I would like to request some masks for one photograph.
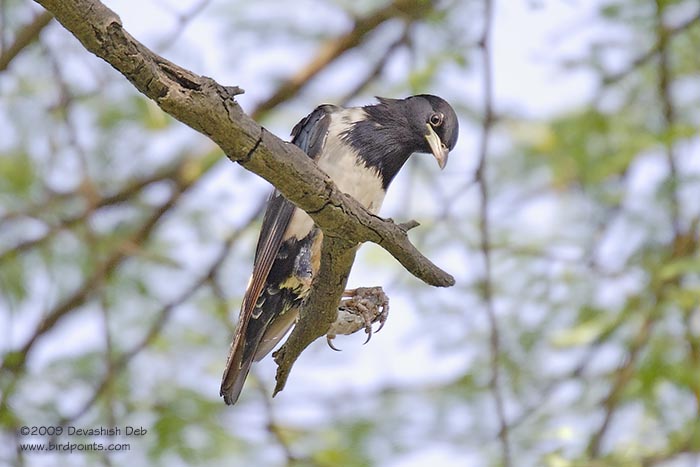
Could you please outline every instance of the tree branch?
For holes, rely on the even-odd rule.
[[[322,44],[321,48],[312,60],[297,73],[285,81],[272,96],[260,104],[252,114],[253,119],[257,119],[298,92],[306,83],[324,69],[326,65],[365,40],[367,35],[385,22],[396,17],[403,17],[409,20],[424,16],[432,7],[433,1],[395,0],[384,8],[374,11],[356,20],[352,30],[341,36],[332,39]]]
[[[210,78],[197,75],[174,64],[154,53],[137,41],[124,30],[117,15],[97,0],[35,0],[52,12],[58,21],[78,38],[86,48],[109,63],[122,74],[140,91],[153,100],[166,112],[192,128],[206,135],[219,145],[229,158],[273,184],[284,196],[309,214],[327,235],[341,236],[354,243],[371,242],[379,244],[389,252],[410,272],[430,285],[449,286],[455,284],[452,276],[438,268],[413,247],[404,231],[391,221],[387,221],[371,214],[356,201],[338,190],[334,183],[299,148],[272,135],[243,112],[232,97],[241,92],[238,88],[222,86]]]
[[[174,310],[179,306],[186,302],[210,280],[214,277],[221,267],[231,250],[242,234],[256,219],[261,206],[254,214],[228,235],[220,251],[210,265],[198,279],[176,297],[165,304],[161,308],[155,315],[156,316],[148,330],[137,344],[114,359],[111,368],[96,387],[91,397],[75,412],[71,415],[60,419],[59,425],[72,425],[93,407],[97,401],[107,390],[119,373],[123,371],[129,363],[156,339],[160,335],[164,327],[170,319]]]
[[[30,23],[18,31],[12,44],[0,54],[0,72],[6,70],[13,59],[26,47],[34,41],[53,18],[52,14],[48,12],[44,12],[34,17]]]
[[[480,248],[484,264],[484,270],[482,282],[482,290],[490,331],[490,354],[491,376],[489,382],[489,387],[493,395],[499,427],[499,437],[503,457],[502,462],[505,467],[513,466],[510,444],[510,432],[505,412],[505,403],[503,393],[500,363],[501,347],[501,339],[495,305],[492,270],[492,253],[491,225],[489,217],[490,193],[486,172],[490,137],[495,120],[493,96],[493,82],[491,36],[491,32],[493,24],[493,0],[483,0],[483,28],[479,44],[483,70],[483,109],[484,113],[479,148],[479,160],[476,172],[476,181],[479,187],[480,199]]]
[[[337,314],[337,308],[357,246],[367,240],[380,245],[396,258],[409,272],[430,285],[446,287],[454,284],[453,277],[439,268],[421,254],[409,241],[406,231],[392,221],[382,219],[370,213],[355,200],[341,192],[327,175],[297,147],[274,136],[245,114],[233,98],[242,92],[239,88],[222,86],[211,79],[182,68],[152,52],[123,29],[119,17],[98,0],[35,0],[44,7],[91,52],[106,61],[122,74],[142,93],[156,102],[165,112],[208,137],[219,146],[230,159],[273,184],[284,196],[309,214],[324,233],[321,268],[311,294],[300,315],[300,321],[285,345],[275,357],[280,367],[276,392],[282,389],[292,363],[309,343],[326,333]],[[411,3],[406,0],[396,0],[392,5],[400,10]]]
[[[89,205],[80,213],[62,218],[54,224],[49,224],[46,232],[41,236],[24,240],[0,252],[0,264],[20,254],[35,248],[47,242],[64,229],[70,229],[79,224],[88,221],[93,213],[103,208],[127,202],[149,185],[168,180],[174,181],[177,185],[186,178],[186,172],[194,167],[203,172],[214,166],[216,154],[206,154],[198,158],[184,158],[147,176],[133,180],[114,193],[102,195],[93,191],[89,194],[81,193],[80,189],[73,192],[61,193],[53,193],[40,202],[32,206],[23,213],[19,212],[11,212],[0,218],[0,229],[5,221],[24,215],[39,218],[43,211],[56,211],[55,200],[59,198],[67,199],[70,203],[79,200],[84,200]]]
[[[324,235],[321,253],[321,263],[319,272],[315,277],[312,284],[312,291],[304,307],[300,310],[299,319],[293,331],[282,347],[272,355],[278,366],[276,377],[277,382],[272,396],[280,392],[284,387],[292,366],[303,350],[316,339],[326,334],[337,318],[338,314],[337,310],[340,298],[347,282],[350,270],[355,257],[356,245],[344,238]]]
[[[47,312],[28,340],[19,350],[7,354],[0,364],[0,371],[9,370],[15,373],[24,368],[28,355],[39,338],[50,330],[67,314],[72,310],[82,305],[91,298],[101,282],[113,272],[128,256],[132,246],[141,244],[143,240],[147,238],[163,217],[184,193],[192,187],[194,180],[185,181],[176,189],[168,200],[160,206],[156,208],[135,232],[112,251],[104,261],[98,264],[93,273],[89,275],[78,289],[55,305],[51,310]]]
[[[25,368],[29,354],[33,350],[38,339],[50,330],[72,310],[80,306],[89,300],[99,288],[101,282],[120,266],[124,260],[128,258],[130,248],[143,242],[157,226],[162,218],[185,192],[190,189],[198,179],[185,179],[180,181],[179,185],[167,201],[154,210],[138,229],[111,252],[107,258],[98,265],[93,273],[87,277],[78,289],[55,305],[51,310],[47,312],[30,337],[20,349],[6,354],[0,363],[0,374],[7,372],[12,374],[7,387],[0,396],[0,414],[7,410],[8,404],[20,374]]]
[[[686,20],[675,26],[667,27],[662,24],[659,26],[663,31],[663,37],[659,37],[656,43],[650,48],[631,61],[624,69],[609,75],[602,77],[602,85],[609,86],[621,80],[639,68],[643,66],[658,55],[666,45],[666,42],[674,36],[680,34],[700,21],[700,10],[692,16]]]

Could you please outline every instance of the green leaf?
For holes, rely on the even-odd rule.
[[[16,152],[16,153],[0,155],[0,190],[7,191],[13,195],[21,197],[27,196],[35,179],[35,170],[33,162],[26,152]]]
[[[665,281],[677,278],[690,273],[700,273],[700,259],[694,258],[683,257],[664,264],[658,272],[660,280]]]

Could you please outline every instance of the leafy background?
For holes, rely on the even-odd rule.
[[[336,340],[344,352],[331,352],[321,340],[303,354],[284,392],[270,400],[275,367],[270,358],[257,365],[238,405],[226,408],[218,397],[218,383],[252,261],[261,207],[270,186],[226,159],[207,139],[164,115],[111,68],[93,56],[36,5],[25,0],[1,0],[0,19],[0,463],[19,466],[81,465],[508,466],[700,466],[700,259],[698,251],[700,212],[700,11],[695,0],[502,1],[450,0],[435,2],[318,0],[249,2],[220,0],[109,2],[135,37],[176,63],[246,90],[239,103],[270,130],[285,138],[293,124],[321,102],[366,104],[376,95],[398,97],[427,91],[448,98],[461,116],[461,139],[442,174],[428,157],[415,155],[393,185],[381,214],[422,223],[410,234],[421,250],[457,277],[456,287],[435,290],[413,278],[379,247],[366,244],[357,259],[349,285],[383,285],[393,301],[388,325],[364,347],[361,334]],[[58,441],[131,443],[128,452],[24,453],[19,445],[49,439],[20,435],[20,426],[144,427],[147,435],[100,438],[61,437]]]

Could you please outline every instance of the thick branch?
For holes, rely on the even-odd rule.
[[[321,269],[314,282],[311,294],[301,312],[298,325],[275,357],[279,367],[275,393],[283,388],[292,365],[302,351],[317,338],[325,334],[337,316],[337,307],[353,261],[357,245],[367,241],[379,244],[395,257],[409,272],[429,284],[437,286],[452,286],[455,279],[427,259],[410,243],[405,229],[389,220],[384,220],[371,214],[352,198],[339,191],[328,175],[319,170],[313,161],[294,145],[284,142],[261,127],[239,107],[233,98],[242,90],[220,85],[210,78],[197,75],[174,64],[154,53],[137,41],[123,29],[119,17],[97,0],[35,0],[55,15],[59,22],[79,39],[86,49],[105,60],[121,73],[141,92],[153,100],[166,112],[185,124],[211,138],[230,159],[269,181],[288,199],[309,214],[324,233]],[[394,0],[394,8],[411,4],[406,0]]]
[[[332,325],[338,325],[339,313],[339,300],[344,290],[351,267],[355,257],[356,247],[344,239],[324,236],[321,254],[321,268],[314,281],[311,295],[304,305],[300,310],[299,321],[282,347],[273,355],[278,367],[276,377],[277,383],[273,395],[278,393],[284,388],[292,366],[306,347],[319,337],[328,334]],[[399,224],[400,229],[407,231],[420,225],[415,221]],[[383,313],[389,313],[385,302]],[[386,318],[386,314],[380,323],[380,330]],[[331,282],[325,278],[338,278]]]
[[[273,395],[278,393],[283,389],[292,366],[303,350],[316,339],[326,334],[331,326],[337,320],[337,309],[340,297],[344,290],[355,255],[356,250],[355,245],[343,238],[324,236],[321,257],[321,264],[319,272],[314,279],[311,295],[305,305],[300,312],[299,320],[286,342],[273,356],[278,366],[276,378],[277,382]]]
[[[369,241],[379,244],[392,254],[410,272],[427,283],[436,286],[452,286],[455,279],[425,258],[410,242],[405,232],[393,223],[372,215],[354,200],[340,192],[327,175],[319,170],[313,162],[297,147],[283,141],[268,132],[243,112],[233,98],[241,90],[222,86],[209,78],[197,75],[170,62],[154,53],[137,41],[123,29],[119,17],[97,0],[35,0],[52,12],[58,21],[78,38],[88,50],[105,60],[126,77],[137,89],[157,103],[163,110],[187,125],[211,138],[232,160],[264,178],[277,187],[283,195],[310,214],[314,220],[328,236],[341,237],[355,244]]]

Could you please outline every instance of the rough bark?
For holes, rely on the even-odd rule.
[[[281,390],[292,363],[309,343],[326,333],[334,318],[347,275],[353,260],[356,245],[368,241],[379,244],[397,259],[409,272],[430,285],[446,287],[454,284],[453,277],[439,268],[421,254],[410,242],[405,230],[391,221],[372,215],[356,201],[339,191],[333,182],[297,147],[274,136],[245,114],[235,100],[235,96],[243,91],[236,87],[228,87],[184,69],[154,53],[135,39],[123,28],[119,16],[97,0],[35,0],[44,7],[91,52],[103,59],[121,73],[142,93],[157,103],[165,112],[214,141],[231,160],[272,183],[285,197],[310,214],[325,236],[322,254],[324,263],[307,304],[301,312],[299,324],[277,357],[279,368],[277,391]],[[415,2],[395,0],[393,5],[400,11]]]

